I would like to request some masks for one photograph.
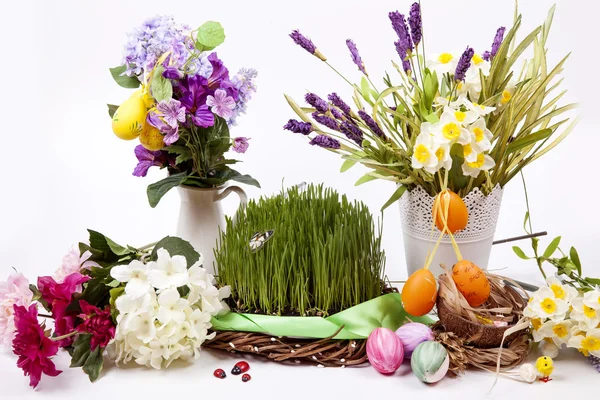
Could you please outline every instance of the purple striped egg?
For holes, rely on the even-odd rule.
[[[385,328],[376,328],[369,336],[367,340],[366,349],[370,364],[379,372],[383,374],[393,374],[400,366],[404,358],[404,346],[401,340],[392,330]]]
[[[412,322],[403,325],[394,332],[401,340],[404,346],[404,358],[409,359],[411,358],[413,352],[419,344],[428,341],[434,340],[434,336],[432,330],[426,325],[416,322]]]

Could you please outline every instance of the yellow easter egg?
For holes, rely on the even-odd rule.
[[[112,123],[112,129],[116,136],[124,140],[132,140],[138,137],[144,129],[147,111],[146,105],[142,96],[142,90],[140,89],[135,92],[118,108],[113,116]]]
[[[164,146],[163,136],[158,129],[148,124],[147,123],[146,129],[143,130],[139,137],[140,142],[147,150],[154,151],[161,150]]]

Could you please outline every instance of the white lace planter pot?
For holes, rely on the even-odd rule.
[[[464,259],[471,261],[483,269],[487,268],[501,203],[503,191],[498,184],[487,197],[478,189],[473,190],[463,199],[469,212],[469,220],[466,228],[454,235]],[[432,213],[434,198],[419,186],[410,191],[406,191],[399,201],[408,276],[423,267],[428,254],[433,248],[441,232],[436,228],[432,229],[433,220]],[[431,265],[430,269],[436,276],[443,272],[439,264],[442,264],[449,268],[456,262],[456,256],[449,237],[445,235],[438,249]]]

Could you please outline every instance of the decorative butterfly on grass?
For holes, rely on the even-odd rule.
[[[252,237],[249,242],[249,245],[252,251],[255,252],[262,248],[267,241],[271,238],[274,233],[274,230],[268,230],[264,232],[256,232]]]

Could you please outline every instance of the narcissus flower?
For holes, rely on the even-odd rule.
[[[564,319],[566,314],[569,310],[569,306],[567,302],[556,297],[553,291],[545,285],[533,294],[523,314],[528,317],[533,318],[548,318],[554,321],[560,321]]]
[[[571,338],[568,343],[568,347],[572,347],[577,349],[586,356],[592,355],[596,357],[600,357],[600,329],[595,329],[585,332],[575,332]]]

